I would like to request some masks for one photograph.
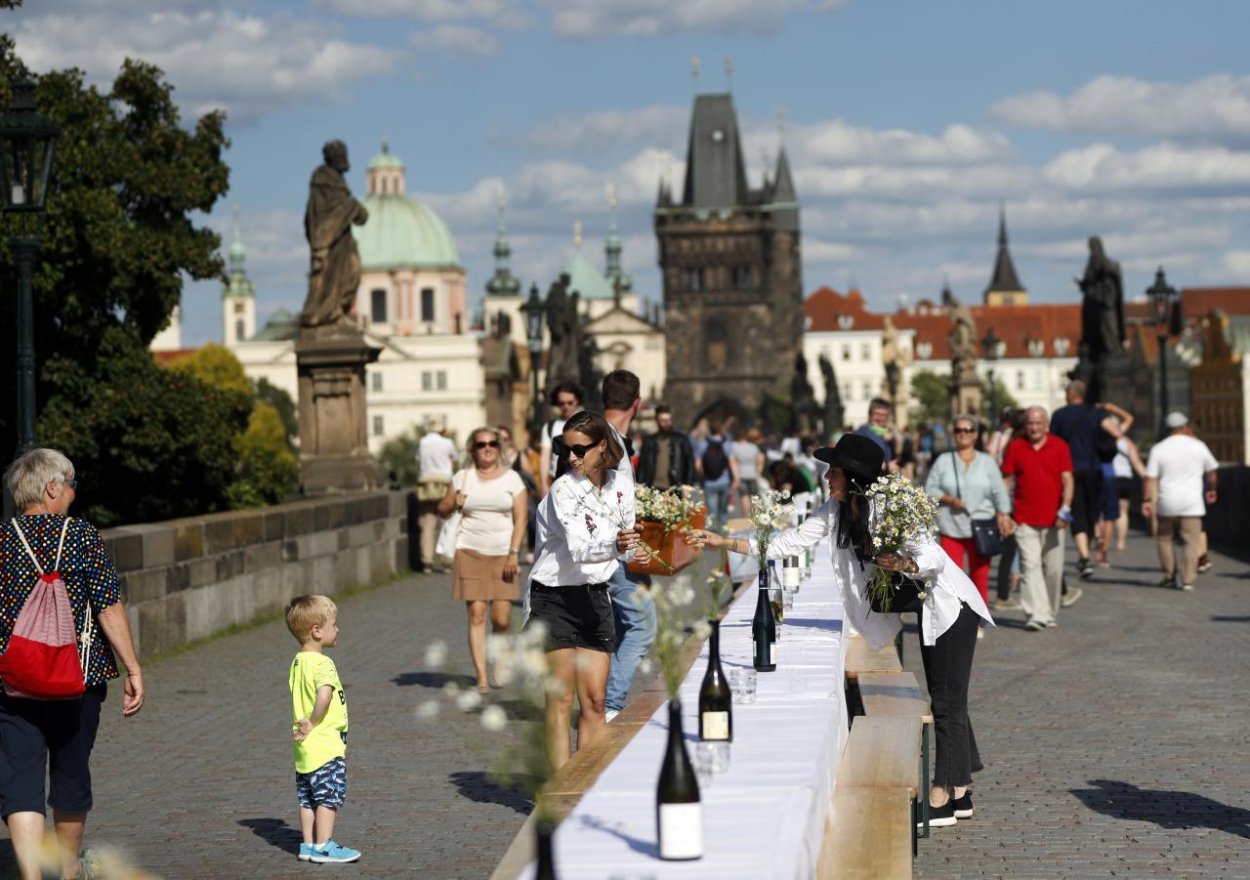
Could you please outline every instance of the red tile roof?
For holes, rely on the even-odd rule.
[[[1204,317],[1213,309],[1220,309],[1230,316],[1239,315],[1250,315],[1250,288],[1245,287],[1237,288],[1186,288],[1181,291],[1182,311],[1186,321]]]
[[[881,330],[884,325],[884,315],[871,313],[866,308],[861,293],[854,289],[843,295],[825,285],[803,300],[803,310],[807,323],[807,329],[812,332],[828,332],[842,330]],[[844,326],[838,320],[843,317],[850,319],[850,326]]]
[[[177,361],[185,358],[195,353],[199,349],[193,348],[185,348],[181,349],[157,351],[151,353],[153,357],[160,366],[168,366]]]

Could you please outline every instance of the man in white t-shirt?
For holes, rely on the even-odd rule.
[[[551,404],[559,410],[559,417],[544,424],[541,434],[539,465],[539,497],[545,496],[557,474],[559,456],[555,447],[558,439],[562,444],[562,433],[564,425],[571,416],[583,409],[583,391],[576,383],[566,381],[556,385],[551,394]]]
[[[434,421],[418,443],[419,475],[417,489],[422,570],[427,573],[445,571],[445,567],[435,559],[434,553],[441,522],[437,512],[437,504],[446,494],[458,461],[458,451],[449,437],[445,420],[440,418]]]
[[[1154,446],[1149,455],[1144,477],[1142,514],[1149,519],[1154,511],[1157,517],[1156,535],[1159,559],[1164,575],[1161,586],[1174,587],[1177,573],[1174,545],[1174,531],[1180,532],[1184,545],[1180,570],[1180,589],[1190,591],[1194,589],[1199,561],[1202,520],[1208,506],[1215,503],[1218,463],[1205,443],[1196,438],[1187,416],[1181,412],[1172,412],[1165,418],[1170,436]]]

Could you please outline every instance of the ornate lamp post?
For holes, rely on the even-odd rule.
[[[981,341],[984,359],[988,362],[987,376],[990,392],[990,410],[989,417],[993,428],[998,418],[998,411],[997,388],[995,378],[994,365],[1004,352],[1005,348],[1005,342],[997,337],[992,327],[989,327]]]
[[[533,393],[530,434],[541,430],[543,407],[539,382],[539,366],[542,350],[542,335],[546,304],[540,297],[537,284],[532,284],[528,299],[520,308],[525,317],[527,330],[527,339],[531,357],[531,370]]]
[[[1166,418],[1169,405],[1167,370],[1167,341],[1170,327],[1173,320],[1173,314],[1179,295],[1178,291],[1167,283],[1163,267],[1159,266],[1154,283],[1146,292],[1151,304],[1157,337],[1160,384],[1159,435],[1161,439],[1167,435]]]
[[[18,289],[16,314],[17,454],[21,454],[35,447],[35,353],[34,348],[32,278],[35,258],[41,242],[41,228],[59,125],[36,111],[34,82],[13,82],[10,106],[0,113],[0,208],[9,231],[9,242],[18,273]],[[5,509],[9,514],[10,500],[5,492]]]

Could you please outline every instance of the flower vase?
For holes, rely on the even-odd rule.
[[[656,816],[659,858],[666,860],[695,860],[703,856],[703,819],[697,778],[685,746],[680,701],[674,697],[669,700],[669,726],[667,743],[657,787]]]

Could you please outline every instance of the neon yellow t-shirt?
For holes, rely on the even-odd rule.
[[[345,756],[348,719],[344,691],[333,660],[321,653],[301,650],[295,657],[290,668],[289,683],[292,699],[293,721],[312,716],[319,688],[327,685],[333,688],[334,693],[327,711],[321,722],[314,726],[303,742],[293,742],[295,770],[300,773],[312,772],[335,758]]]

